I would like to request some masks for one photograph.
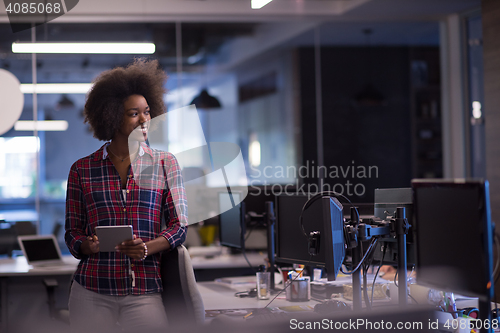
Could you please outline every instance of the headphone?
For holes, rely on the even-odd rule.
[[[323,191],[311,197],[304,205],[301,212],[299,219],[300,225],[304,235],[308,240],[308,246],[309,254],[313,256],[318,255],[320,250],[321,236],[321,231],[313,231],[308,234],[306,233],[303,222],[303,213],[316,201],[325,196],[332,198],[340,207],[343,207],[339,201],[338,196],[344,199],[355,209],[359,222],[359,213],[357,209],[347,197],[339,193],[332,191]],[[350,245],[349,235],[344,225],[344,240],[346,244]]]

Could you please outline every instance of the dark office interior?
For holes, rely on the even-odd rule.
[[[241,1],[207,0],[196,6],[178,2],[170,7],[158,1],[142,0],[140,6],[111,1],[101,9],[97,0],[82,0],[70,12],[48,23],[13,33],[5,8],[0,8],[0,68],[13,74],[25,90],[20,121],[64,121],[68,129],[40,131],[16,129],[14,124],[0,133],[0,257],[7,260],[23,255],[16,237],[22,235],[54,235],[63,255],[69,255],[64,239],[66,186],[70,167],[76,160],[98,150],[104,143],[94,138],[83,114],[87,91],[32,94],[29,84],[90,84],[103,71],[131,63],[137,57],[156,59],[168,76],[164,101],[172,117],[159,133],[165,141],[159,146],[177,154],[208,142],[229,142],[239,147],[246,171],[233,171],[238,186],[248,188],[247,211],[265,215],[262,192],[266,192],[270,201],[288,190],[317,194],[321,188],[341,193],[360,208],[361,216],[372,215],[377,189],[411,188],[413,179],[453,179],[471,178],[488,180],[492,222],[500,220],[500,152],[498,147],[500,122],[500,4],[495,0],[314,0],[295,1],[275,0],[258,10],[252,10]],[[11,46],[16,42],[89,42],[151,42],[156,45],[154,54],[46,54],[14,53]],[[57,308],[66,308],[67,278],[56,277],[59,287],[33,286],[32,279],[15,286],[11,293],[23,294],[1,316],[12,315],[11,321],[21,318],[11,313],[21,309],[30,292],[44,296],[33,304],[45,306],[47,293]],[[199,223],[191,223],[185,246],[191,248],[220,247],[218,216],[211,213]],[[257,222],[262,216],[247,217],[248,251],[255,254],[267,250],[266,226]],[[204,266],[195,270],[195,277],[201,282],[223,277],[254,274],[250,268],[212,270]],[[175,112],[190,105],[205,90],[218,100],[218,107],[197,108],[197,114]],[[197,177],[211,173],[209,162],[195,157],[183,160],[183,167]],[[206,183],[211,194],[226,188],[224,183]],[[195,204],[208,211],[208,201],[217,199],[200,196]],[[349,205],[344,201],[344,216],[349,216]],[[200,125],[201,132],[191,132],[195,123]],[[237,255],[241,250],[224,250]]]

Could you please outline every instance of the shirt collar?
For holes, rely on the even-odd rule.
[[[104,159],[108,158],[109,155],[107,151],[107,147],[109,146],[110,142],[107,142],[103,147],[103,155],[102,159],[104,160]],[[143,156],[145,152],[145,150],[143,146],[143,143],[141,143],[139,147],[139,156]],[[152,154],[149,150],[151,149],[144,144],[148,149],[148,152],[151,156]]]

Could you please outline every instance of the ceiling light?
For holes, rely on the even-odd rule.
[[[367,82],[364,86],[362,90],[355,95],[353,99],[355,106],[362,107],[372,107],[385,106],[387,103],[385,97],[376,87],[372,82],[373,80],[373,70],[372,61],[373,63],[372,48],[370,42],[370,36],[373,31],[369,29],[363,29],[363,34],[365,34],[367,42],[367,46],[370,50],[366,53],[367,59],[367,68],[366,72],[367,76]]]
[[[52,84],[35,84],[37,85],[29,84],[21,84],[21,91],[25,94],[32,94],[36,91],[37,94],[86,94],[90,89],[92,85],[91,83],[66,83],[62,84],[58,83]]]
[[[14,126],[15,131],[34,131],[35,129],[39,131],[66,131],[68,127],[68,122],[66,121],[17,121]]]
[[[153,54],[155,51],[155,44],[142,42],[141,43],[109,42],[111,43],[97,42],[41,42],[37,43],[25,42],[14,42],[12,45],[12,53],[45,53],[80,54]]]
[[[263,7],[273,0],[251,0],[251,8],[254,9],[259,9]]]
[[[257,138],[257,134],[253,132],[250,136],[249,151],[249,161],[250,165],[254,167],[258,167],[261,163],[261,147],[260,143]]]

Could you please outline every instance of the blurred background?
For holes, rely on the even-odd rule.
[[[234,142],[240,147],[246,167],[246,178],[250,186],[270,186],[274,192],[284,191],[287,184],[306,191],[318,191],[318,184],[346,195],[356,203],[372,203],[375,188],[409,187],[412,178],[486,177],[484,105],[484,85],[481,0],[275,0],[260,9],[251,9],[249,0],[182,0],[154,1],[82,0],[70,12],[53,21],[30,30],[13,33],[4,10],[0,8],[0,67],[14,74],[23,85],[33,83],[32,54],[12,53],[12,42],[153,42],[156,47],[154,54],[144,55],[158,60],[168,75],[166,102],[169,112],[197,102],[197,113],[185,113],[165,125],[164,134],[168,139],[168,149],[180,151],[184,142]],[[40,233],[56,233],[62,242],[66,180],[72,162],[98,149],[103,143],[94,138],[83,120],[85,92],[37,94],[37,120],[67,120],[68,128],[62,131],[31,131],[11,129],[0,136],[0,219],[10,224],[31,221]],[[35,63],[37,83],[90,83],[102,71],[128,64],[141,54],[37,54]],[[33,94],[25,93],[21,120],[33,120]],[[183,167],[201,175],[210,172],[204,162],[195,159]],[[200,119],[205,138],[193,136],[189,129],[196,116]]]

